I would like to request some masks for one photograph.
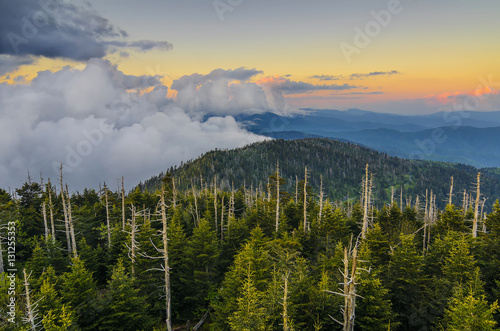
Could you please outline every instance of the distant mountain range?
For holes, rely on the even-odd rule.
[[[462,163],[481,168],[488,167],[500,167],[500,111],[494,112],[461,111],[449,112],[441,112],[428,115],[415,115],[411,116],[371,112],[357,109],[351,109],[346,111],[332,110],[303,109],[307,114],[288,117],[270,113],[237,116],[236,120],[242,124],[249,131],[275,138],[288,139],[327,137],[357,143],[391,155],[412,159],[419,159]]]

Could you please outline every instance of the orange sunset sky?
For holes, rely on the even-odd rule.
[[[206,74],[216,69],[254,68],[262,72],[249,80],[257,83],[271,79],[284,79],[316,85],[351,85],[348,90],[320,89],[284,92],[289,105],[300,107],[344,109],[353,108],[405,114],[426,113],[440,110],[440,103],[446,103],[450,96],[484,94],[495,95],[500,88],[500,20],[500,1],[301,1],[297,0],[279,1],[246,0],[236,1],[178,1],[92,0],[92,10],[128,34],[127,39],[165,41],[172,45],[171,49],[107,51],[103,56],[125,73],[131,75],[161,75],[163,84],[170,87],[174,79],[195,73]],[[16,70],[2,74],[0,81],[12,84],[26,84],[42,70],[56,71],[65,66],[83,68],[87,61],[61,57],[35,56],[31,64],[19,66]],[[500,106],[488,101],[476,110],[500,110]],[[356,48],[356,37],[365,43]],[[358,49],[348,54],[344,52],[351,47]],[[175,98],[176,90],[170,90],[168,95]],[[370,41],[358,36],[360,30]]]

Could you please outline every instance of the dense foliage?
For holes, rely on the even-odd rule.
[[[374,174],[374,190],[377,200],[382,203],[390,201],[392,186],[398,194],[403,190],[403,195],[407,197],[425,194],[427,189],[437,195],[438,206],[444,208],[449,188],[450,178],[454,177],[455,204],[462,203],[464,189],[468,194],[479,170],[483,173],[483,193],[491,202],[500,199],[500,174],[497,168],[479,169],[461,164],[401,159],[357,145],[329,139],[312,138],[299,140],[274,140],[253,144],[241,149],[212,151],[195,160],[169,170],[180,182],[187,189],[193,182],[199,185],[201,177],[206,183],[211,183],[216,176],[219,180],[221,188],[230,189],[233,184],[237,188],[243,186],[265,189],[269,175],[275,172],[276,164],[279,160],[283,178],[287,179],[285,189],[291,193],[295,191],[296,176],[300,179],[306,164],[311,174],[311,185],[317,188],[320,186],[320,176],[322,176],[325,194],[334,201],[360,196],[361,182],[366,162],[370,164],[371,170]],[[155,191],[159,189],[163,173],[138,185],[143,190]]]
[[[500,295],[500,203],[489,203],[491,213],[479,215],[478,237],[472,237],[473,205],[465,210],[458,202],[436,210],[421,194],[418,206],[415,196],[405,195],[402,207],[397,201],[368,206],[366,238],[361,237],[364,214],[363,204],[358,200],[335,201],[331,199],[320,200],[319,173],[324,170],[323,185],[328,188],[327,172],[345,172],[347,185],[353,191],[360,191],[363,169],[353,179],[347,176],[360,166],[349,157],[341,170],[330,164],[320,167],[316,159],[326,162],[347,153],[357,153],[362,160],[374,158],[376,154],[365,155],[365,149],[346,146],[344,152],[333,151],[327,155],[309,154],[311,173],[306,185],[301,171],[296,196],[294,185],[289,186],[290,175],[280,180],[279,191],[276,169],[269,166],[268,178],[261,190],[249,189],[252,173],[247,173],[247,188],[223,189],[223,183],[233,179],[231,173],[218,172],[218,163],[228,159],[210,161],[219,180],[213,181],[203,178],[203,186],[186,177],[164,176],[162,183],[166,207],[172,323],[178,330],[195,328],[199,321],[204,321],[200,330],[341,330],[343,298],[339,293],[345,290],[343,273],[349,273],[356,259],[357,265],[354,283],[356,287],[355,330],[495,330],[500,319],[497,301]],[[36,329],[57,330],[165,330],[167,314],[165,273],[162,269],[162,223],[160,191],[141,191],[138,187],[125,196],[125,228],[122,217],[122,198],[119,192],[88,189],[70,196],[77,254],[68,249],[61,195],[55,193],[55,188],[28,181],[13,194],[0,189],[1,252],[4,271],[0,283],[1,330],[31,330],[27,307],[27,299],[22,270],[31,275],[28,281],[32,316]],[[15,222],[16,243],[15,316],[11,323],[7,318],[10,282],[7,252],[9,222]],[[447,175],[468,176],[468,170],[458,166],[427,163],[426,177],[440,169]],[[402,178],[395,171],[390,179],[378,178],[392,169],[381,163],[373,166],[376,183],[389,182]],[[55,225],[55,239],[45,228],[49,196],[52,202]],[[383,161],[403,171],[417,171],[418,167],[400,160],[386,157]],[[280,158],[280,177],[290,165]],[[326,148],[331,142],[321,140],[318,149]],[[269,145],[278,152],[281,141]],[[106,198],[110,224],[108,237]],[[255,157],[255,151],[244,149],[233,153],[246,151]],[[440,183],[430,177],[424,183]],[[255,172],[263,171],[255,162]],[[197,162],[208,162],[206,156]]]

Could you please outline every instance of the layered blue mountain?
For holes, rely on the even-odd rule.
[[[406,158],[461,163],[481,168],[488,167],[500,167],[500,111],[494,112],[462,111],[442,112],[426,115],[401,115],[371,112],[357,109],[353,109],[345,111],[331,110],[303,109],[306,114],[289,117],[270,113],[237,116],[236,119],[249,131],[274,138],[285,139],[294,139],[318,137],[326,137],[356,143],[392,155]]]

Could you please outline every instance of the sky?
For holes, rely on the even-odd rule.
[[[239,147],[265,138],[246,132],[234,119],[235,115],[268,112],[291,116],[305,112],[300,108],[345,109],[353,108],[405,115],[464,109],[482,111],[500,110],[500,42],[500,2],[493,0],[476,1],[454,0],[314,0],[91,0],[87,1],[31,0],[0,0],[0,139],[0,187],[18,187],[30,172],[32,177],[56,178],[58,165],[63,164],[65,178],[76,190],[105,181],[113,185],[122,174],[130,187],[170,166],[196,157],[209,149]]]

